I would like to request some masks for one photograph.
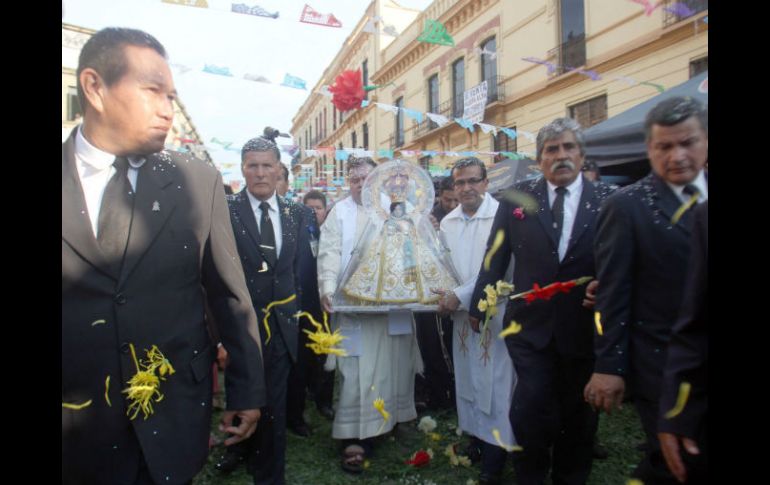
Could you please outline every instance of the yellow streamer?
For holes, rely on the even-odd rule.
[[[263,324],[266,330],[267,335],[267,339],[265,341],[265,345],[269,342],[271,338],[271,333],[268,322],[269,317],[271,313],[271,309],[275,306],[285,304],[295,300],[296,298],[296,294],[292,294],[292,295],[282,300],[270,302],[267,307],[262,310],[266,313],[263,319]]]
[[[672,225],[675,225],[687,210],[691,208],[698,200],[699,194],[696,193],[691,196],[689,200],[680,206],[672,217],[671,222]]]
[[[601,322],[601,316],[599,311],[595,312],[595,323],[597,330],[598,335],[602,336],[603,334],[603,328]]]
[[[100,324],[105,324],[106,322],[106,320],[102,319],[98,319],[100,320],[94,320],[96,321],[92,322],[91,326],[94,326]]]
[[[310,313],[303,311],[294,315],[298,318],[303,317],[308,318],[313,326],[317,329],[314,333],[303,328],[303,332],[307,333],[312,343],[305,345],[317,354],[331,354],[341,356],[348,356],[345,350],[337,347],[343,339],[348,338],[340,334],[341,330],[337,329],[332,333],[328,324],[328,316],[326,312],[323,313],[324,319],[324,326],[317,322]]]
[[[174,370],[169,361],[165,358],[155,344],[147,353],[148,361],[140,363],[137,358],[133,344],[129,344],[131,352],[137,371],[128,382],[129,387],[121,391],[127,394],[127,398],[130,402],[126,415],[131,414],[130,419],[134,420],[141,410],[146,420],[154,411],[151,401],[160,402],[164,397],[159,390],[160,380],[165,380],[162,376],[166,373],[173,374]],[[159,370],[160,377],[155,375],[155,370]]]
[[[381,396],[373,402],[373,407],[381,414],[383,418],[383,422],[379,429],[377,435],[381,431],[386,423],[390,418],[390,413],[384,409],[384,400]]]
[[[93,401],[89,399],[89,400],[81,404],[75,404],[62,402],[62,407],[65,408],[75,410],[80,410],[91,405]]]
[[[499,333],[499,338],[504,338],[509,335],[513,335],[519,333],[523,327],[515,321],[513,319],[509,326],[504,329],[504,330]]]
[[[111,408],[111,403],[109,397],[109,391],[110,375],[107,375],[105,382],[105,392],[104,396],[106,401],[109,407],[110,406]]]
[[[505,235],[503,229],[498,229],[495,236],[492,246],[489,251],[486,255],[484,259],[484,269],[488,271],[491,266],[491,260],[494,255],[500,248],[504,240]]]
[[[682,382],[679,387],[679,390],[675,406],[664,415],[665,419],[670,419],[675,417],[679,415],[683,410],[688,400],[691,389],[691,384],[687,382]]]
[[[497,429],[492,429],[492,433],[499,446],[503,448],[508,452],[519,451],[523,451],[523,448],[520,446],[511,445],[503,443],[501,437],[500,431]]]

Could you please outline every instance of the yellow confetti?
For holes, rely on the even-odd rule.
[[[494,255],[501,246],[504,240],[505,235],[503,229],[498,229],[496,233],[495,238],[491,247],[485,257],[483,266],[485,270],[489,270],[491,266],[491,260]]]
[[[370,466],[370,462],[369,460],[365,460],[363,464],[363,468],[366,469],[368,469]]]
[[[509,189],[502,193],[502,197],[512,203],[512,204],[520,206],[526,213],[533,214],[538,211],[539,207],[537,200],[533,197],[529,193],[512,189]]]
[[[434,433],[436,432],[428,434],[433,441],[439,441],[443,438],[442,437],[439,433]]]
[[[137,371],[126,384],[130,386],[122,391],[130,402],[126,414],[131,414],[130,419],[134,420],[141,410],[146,420],[154,411],[152,401],[159,402],[165,397],[159,392],[160,381],[165,379],[161,376],[167,373],[171,375],[175,372],[169,361],[165,358],[156,345],[146,352],[148,360],[140,364],[136,356],[134,345],[130,343],[129,346]],[[160,377],[155,374],[156,369],[161,373]]]
[[[502,442],[500,431],[497,429],[492,429],[492,433],[498,445],[504,449],[509,452],[518,451],[523,451],[523,448],[520,446],[506,444]]]
[[[629,479],[626,483],[626,485],[644,485],[644,484],[641,480],[637,479]]]
[[[513,335],[519,333],[523,327],[515,321],[513,319],[509,326],[504,329],[500,333],[498,337],[502,339],[509,335]]]
[[[303,311],[294,315],[298,318],[305,317],[309,319],[312,325],[316,327],[315,333],[303,328],[303,332],[307,333],[312,343],[305,344],[307,347],[314,351],[315,354],[331,354],[341,356],[347,356],[346,350],[338,347],[342,340],[348,338],[340,334],[342,330],[338,329],[332,333],[328,324],[328,315],[324,311],[324,324],[323,326],[315,320],[311,314]]]
[[[386,423],[390,418],[390,414],[384,407],[384,400],[382,397],[378,397],[373,403],[373,407],[381,414],[383,418],[383,422],[379,429],[377,435],[381,431]]]
[[[689,209],[697,202],[699,195],[698,193],[692,195],[688,201],[684,203],[680,206],[672,217],[671,222],[672,225],[675,225],[687,210]]]
[[[688,400],[691,389],[691,384],[687,382],[682,382],[679,387],[679,390],[675,406],[664,415],[665,419],[670,419],[675,417],[679,415],[683,410]]]
[[[95,326],[101,324],[105,324],[106,322],[106,320],[102,319],[98,319],[100,320],[96,320],[90,324],[92,325],[90,326]]]
[[[111,408],[111,403],[109,397],[109,391],[110,375],[107,375],[105,382],[105,399],[109,407],[110,406]]]
[[[595,312],[595,323],[598,335],[602,336],[603,334],[603,328],[601,322],[601,316],[599,311]]]
[[[265,328],[267,335],[265,342],[266,345],[270,341],[271,337],[271,333],[268,322],[269,317],[271,314],[271,309],[275,306],[282,305],[290,302],[296,300],[296,294],[292,294],[292,295],[282,300],[270,302],[262,311],[266,313],[263,319],[263,324]]]
[[[69,403],[62,402],[62,407],[65,408],[75,410],[80,410],[91,405],[92,404],[92,400],[90,398],[89,400],[81,404],[77,404]]]

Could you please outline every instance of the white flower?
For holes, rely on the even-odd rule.
[[[435,420],[429,416],[424,416],[420,421],[418,425],[418,429],[426,434],[431,432],[436,429],[437,425]]]

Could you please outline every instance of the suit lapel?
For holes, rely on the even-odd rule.
[[[126,254],[119,282],[119,286],[123,284],[151,245],[175,208],[176,201],[164,190],[173,182],[173,178],[168,170],[152,170],[152,165],[159,162],[151,154],[138,172],[133,215]]]
[[[118,275],[115,269],[109,264],[101,250],[94,235],[87,208],[81,184],[77,172],[74,149],[74,142],[77,130],[75,129],[62,147],[62,237],[80,256],[91,264],[97,269],[112,278],[117,279]]]
[[[278,203],[278,211],[280,215],[282,235],[282,246],[280,254],[278,256],[278,261],[282,261],[283,257],[292,258],[295,252],[293,247],[296,243],[295,237],[296,231],[296,221],[294,221],[293,214],[290,208],[283,199],[282,197],[277,197]]]
[[[270,265],[269,260],[266,258],[261,246],[261,236],[257,225],[256,216],[253,210],[248,196],[246,192],[246,187],[238,194],[238,198],[235,206],[238,213],[238,216],[245,228],[247,233],[254,240],[254,246],[265,264]]]
[[[569,254],[572,249],[577,243],[582,235],[586,230],[593,215],[595,215],[598,202],[596,198],[596,190],[593,184],[583,177],[583,189],[578,204],[577,213],[574,221],[569,243],[565,255]]]
[[[656,207],[658,207],[666,222],[669,224],[673,216],[683,203],[676,195],[670,187],[658,176],[651,174],[650,182],[653,188],[653,195]],[[675,226],[680,230],[684,231],[688,236],[690,233],[689,227],[692,225],[689,222],[692,215],[692,208],[683,213],[681,217]]]
[[[554,223],[548,197],[548,192],[545,178],[543,177],[535,187],[534,194],[537,200],[539,207],[538,214],[538,218],[553,247],[558,248],[557,244],[556,237],[553,225]]]

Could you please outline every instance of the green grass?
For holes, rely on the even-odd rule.
[[[477,479],[479,471],[478,465],[468,468],[451,466],[443,451],[447,445],[460,442],[463,447],[467,439],[456,435],[456,414],[447,411],[429,414],[439,423],[436,431],[442,436],[439,442],[432,441],[416,428],[418,420],[401,424],[396,432],[380,438],[375,446],[374,455],[369,458],[369,466],[360,476],[351,475],[340,470],[339,444],[331,438],[331,423],[317,413],[314,404],[308,401],[305,414],[313,433],[310,438],[301,438],[288,431],[286,482],[290,485],[342,485],[346,484],[381,485],[401,484],[422,485],[466,484],[469,479]],[[624,485],[641,455],[634,447],[644,438],[634,407],[628,404],[622,410],[609,416],[602,414],[599,427],[599,441],[609,450],[610,456],[605,460],[595,460],[588,485]],[[254,482],[242,466],[230,475],[223,475],[213,467],[223,450],[222,446],[213,449],[206,466],[193,481],[193,485],[249,485]],[[404,463],[415,451],[429,447],[434,451],[434,457],[429,464],[420,468],[414,468]],[[506,464],[503,483],[516,483],[510,460]],[[220,413],[216,413],[212,428],[218,436],[217,426]]]

